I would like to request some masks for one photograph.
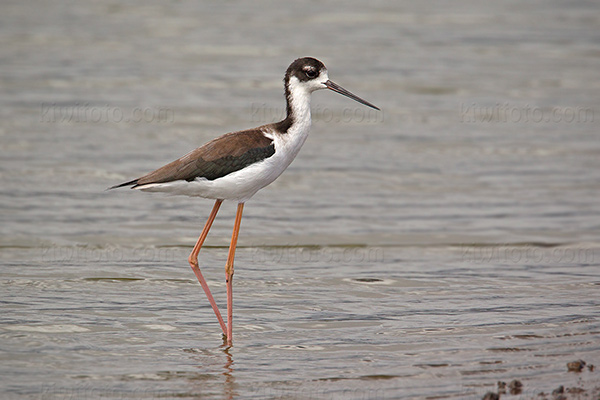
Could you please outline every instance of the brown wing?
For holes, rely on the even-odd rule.
[[[113,188],[133,185],[133,187],[156,183],[162,183],[180,180],[191,181],[200,177],[212,180],[222,177],[239,170],[251,164],[272,156],[275,152],[273,140],[265,136],[260,129],[251,130],[229,133],[215,139],[198,148],[178,159],[140,178],[112,187]]]

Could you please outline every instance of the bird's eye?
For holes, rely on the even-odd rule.
[[[315,78],[317,76],[317,72],[313,69],[307,69],[305,72],[306,76],[311,79]]]

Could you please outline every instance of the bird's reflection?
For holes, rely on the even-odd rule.
[[[192,393],[195,393],[194,398],[201,399],[208,393],[223,392],[222,399],[231,400],[238,398],[239,394],[236,390],[234,363],[231,346],[227,344],[227,340],[224,338],[223,345],[218,348],[210,349],[189,349],[183,350],[187,353],[192,353],[195,366],[201,372],[197,374],[188,382],[192,387]]]
[[[224,338],[224,343],[221,347],[224,355],[225,355],[225,363],[223,369],[223,375],[225,379],[223,387],[224,399],[230,400],[236,398],[238,394],[235,389],[235,378],[233,364],[234,364],[233,357],[230,351],[232,347],[227,344],[227,340],[228,339]]]

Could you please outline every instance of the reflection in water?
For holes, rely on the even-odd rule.
[[[233,365],[234,363],[231,347],[227,345],[225,337],[224,343],[218,350],[200,349],[184,349],[184,352],[191,354],[191,360],[196,369],[202,372],[191,376],[189,381],[190,387],[188,395],[202,398],[207,395],[214,396],[218,393],[222,393],[222,398],[227,400],[236,398],[240,395],[236,390],[235,378]]]
[[[238,394],[235,390],[235,381],[233,365],[233,357],[230,351],[232,346],[226,346],[226,338],[223,339],[225,343],[222,348],[224,354],[226,358],[223,375],[225,377],[225,381],[223,386],[224,398],[229,400],[235,398]]]

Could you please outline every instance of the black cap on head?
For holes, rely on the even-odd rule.
[[[291,76],[295,76],[298,80],[303,81],[307,81],[316,78],[322,71],[326,69],[325,65],[320,61],[314,58],[310,57],[305,57],[303,58],[299,58],[292,62],[288,68],[285,75],[285,82],[288,82]]]

